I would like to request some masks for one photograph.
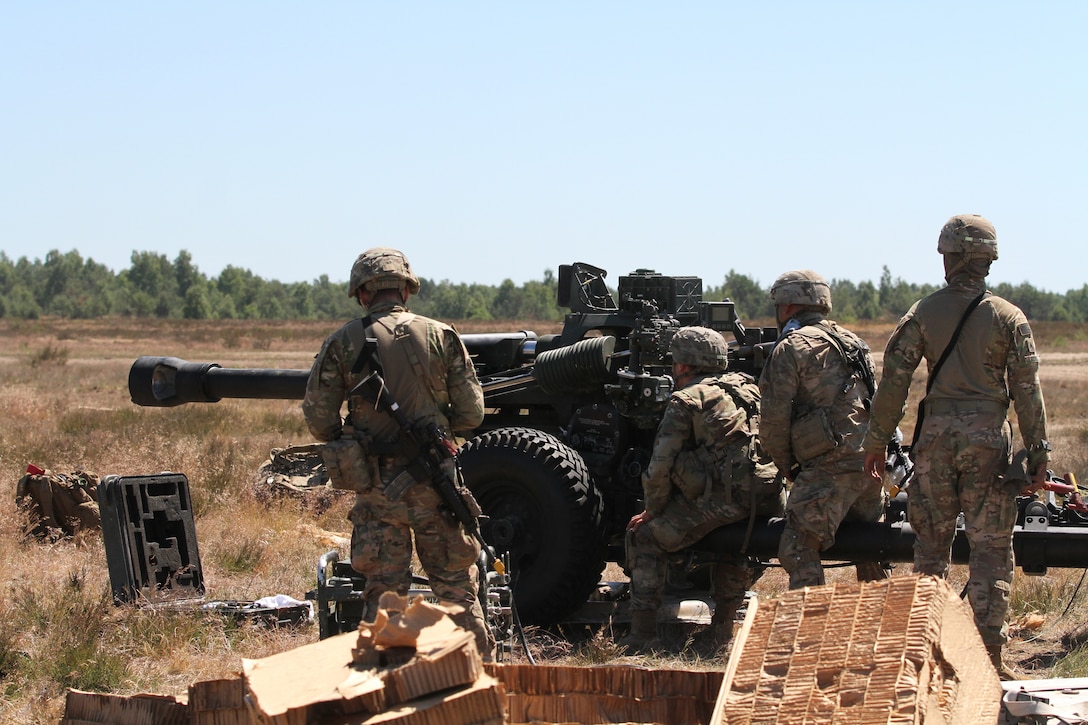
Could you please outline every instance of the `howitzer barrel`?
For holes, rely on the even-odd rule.
[[[217,402],[223,398],[238,398],[302,400],[310,370],[290,369],[261,369],[223,368],[213,362],[190,362],[174,357],[141,356],[132,364],[129,375],[129,390],[132,401],[141,406],[170,407],[193,402]]]
[[[908,522],[843,522],[838,529],[835,544],[820,556],[827,561],[912,562],[915,534]],[[1041,573],[1048,567],[1065,568],[1088,568],[1088,526],[1050,526],[1039,530],[1016,526],[1013,535],[1013,547],[1017,565],[1028,572]],[[701,551],[713,553],[739,553],[744,544],[748,525],[746,521],[719,527],[694,546]],[[746,554],[763,559],[777,558],[779,542],[785,520],[773,519],[754,526],[746,548]],[[970,550],[964,529],[958,529],[952,548],[952,563],[967,564]]]
[[[133,403],[149,407],[170,407],[196,402],[217,402],[223,398],[303,400],[310,370],[299,369],[268,369],[224,368],[213,362],[190,362],[174,357],[142,356],[133,363],[129,375],[129,392]],[[483,384],[486,403],[491,403],[511,387],[523,387],[536,383],[531,373],[527,372],[517,377],[486,380]]]

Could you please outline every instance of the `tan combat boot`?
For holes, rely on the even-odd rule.
[[[463,629],[473,634],[477,648],[484,663],[494,662],[495,644],[493,635],[483,616],[478,600],[475,600],[472,606],[467,607],[463,604],[457,603],[445,604],[451,612],[450,618],[456,624]]]
[[[630,653],[646,654],[663,648],[663,641],[658,637],[657,610],[633,610],[631,614],[631,628],[627,635],[617,640],[616,644],[624,648]]]
[[[987,644],[986,648],[992,662],[999,676],[1002,681],[1008,681],[1020,679],[1005,662],[1002,655],[1003,646],[1000,644]]]
[[[717,607],[709,625],[694,635],[692,647],[695,653],[701,658],[710,659],[721,656],[723,651],[732,640],[734,621],[737,612],[740,606],[740,602],[731,602],[725,605]]]

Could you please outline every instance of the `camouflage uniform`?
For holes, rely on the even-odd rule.
[[[1029,324],[1020,308],[991,294],[969,315],[953,351],[936,377],[925,400],[924,420],[915,445],[916,479],[908,490],[910,523],[916,534],[914,572],[947,577],[958,515],[962,510],[970,547],[968,592],[975,620],[986,645],[998,651],[1006,639],[1005,619],[1013,574],[1012,534],[1017,515],[1016,497],[1021,483],[1004,484],[1001,479],[1009,460],[1012,432],[1006,416],[1010,397],[1015,406],[1021,435],[1034,457],[1028,468],[1046,459],[1046,416],[1038,374],[1039,362]],[[901,320],[887,344],[880,383],[873,402],[871,423],[865,445],[866,451],[883,451],[903,415],[912,375],[924,357],[930,370],[940,357],[970,302],[986,289],[984,271],[964,271],[949,275],[947,286],[916,303]]]
[[[366,576],[365,598],[369,612],[374,613],[380,595],[389,589],[405,596],[411,584],[412,537],[414,533],[416,553],[427,574],[431,589],[441,601],[467,607],[467,614],[454,620],[476,634],[482,652],[489,650],[481,607],[477,597],[479,544],[459,523],[440,510],[440,497],[428,481],[416,481],[397,502],[385,495],[385,488],[418,455],[392,417],[348,392],[373,369],[369,363],[353,373],[365,336],[374,337],[386,384],[408,419],[416,423],[435,422],[444,430],[467,431],[481,424],[484,414],[482,391],[466,349],[453,327],[409,312],[404,305],[383,301],[369,307],[371,325],[365,332],[360,320],[351,321],[327,338],[313,365],[302,406],[310,431],[319,441],[337,441],[343,434],[356,438],[365,452],[369,475],[356,487],[356,501],[349,517],[352,522],[351,566]],[[341,421],[341,407],[347,399],[348,419]]]
[[[762,410],[761,443],[781,471],[796,471],[786,504],[786,523],[780,543],[779,560],[789,574],[791,589],[825,583],[820,553],[833,545],[838,527],[843,520],[876,521],[883,515],[884,497],[882,486],[864,473],[861,447],[869,416],[866,405],[868,392],[862,379],[848,366],[833,339],[847,352],[859,348],[863,363],[872,369],[873,363],[866,344],[853,333],[825,319],[820,312],[805,311],[794,318],[799,326],[780,338],[761,374]],[[857,564],[858,579],[865,581],[887,576],[878,563],[866,562]],[[819,444],[824,433],[826,445]]]
[[[632,610],[659,610],[666,583],[667,555],[696,543],[711,531],[723,525],[748,519],[754,507],[756,516],[782,515],[783,496],[776,469],[758,448],[759,391],[752,377],[739,373],[702,374],[671,395],[657,431],[650,463],[642,478],[646,512],[653,517],[628,535],[627,563],[630,569]],[[731,621],[751,583],[752,573],[745,559],[740,556],[714,563],[713,582],[716,623]]]

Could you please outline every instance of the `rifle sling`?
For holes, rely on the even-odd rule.
[[[368,315],[362,318],[353,321],[347,332],[349,337],[360,351],[351,369],[351,373],[358,375],[367,364],[378,371],[379,375],[383,374],[380,361],[375,358],[376,345],[372,345],[366,335],[373,323],[372,317]]]
[[[911,449],[912,454],[916,447],[925,416],[925,401],[941,368],[950,356],[957,342],[969,316],[990,293],[988,290],[984,290],[970,303],[953,332],[948,343],[928,377],[926,388],[926,395],[919,401],[914,430],[912,438]]]
[[[819,336],[827,340],[839,353],[847,370],[851,372],[851,376],[856,375],[865,386],[868,395],[862,400],[867,411],[870,406],[872,398],[875,394],[875,382],[871,374],[864,362],[862,353],[864,348],[854,346],[850,348],[855,352],[853,356],[847,354],[844,341],[830,330],[817,324],[811,326]]]

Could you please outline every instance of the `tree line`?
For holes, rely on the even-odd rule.
[[[286,283],[264,279],[246,269],[228,265],[218,276],[207,276],[194,265],[190,254],[183,250],[171,261],[166,255],[149,252],[132,252],[130,266],[117,273],[74,250],[64,253],[53,250],[42,260],[23,257],[13,261],[0,250],[0,319],[36,319],[42,317],[81,319],[112,317],[196,319],[347,319],[357,315],[360,308],[346,296],[346,281],[332,282],[326,274],[311,282]],[[499,286],[420,279],[420,293],[410,302],[414,312],[444,320],[560,320],[565,311],[556,306],[557,280],[553,270],[546,270],[540,280],[517,285],[507,278]],[[833,318],[843,321],[897,319],[914,301],[936,289],[934,285],[909,283],[893,276],[886,266],[878,283],[832,279]],[[1018,285],[1003,283],[992,287],[993,292],[1019,305],[1031,320],[1088,322],[1088,284],[1062,294],[1040,290],[1025,282]],[[707,300],[732,299],[741,319],[766,319],[774,316],[766,285],[732,269],[717,286],[704,278],[703,297]]]

